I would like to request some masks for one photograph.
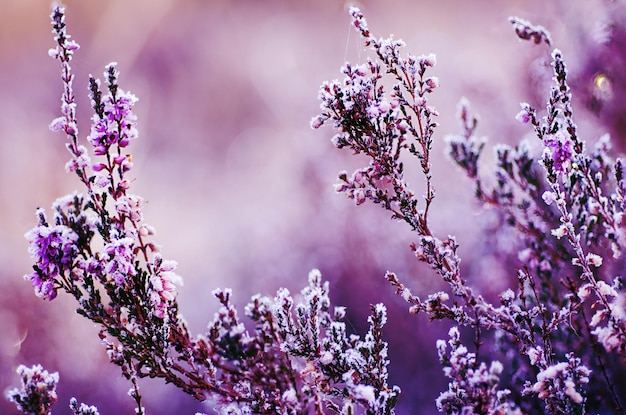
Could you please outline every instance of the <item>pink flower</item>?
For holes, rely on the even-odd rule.
[[[170,260],[163,260],[160,254],[155,254],[154,262],[155,270],[149,281],[151,290],[150,299],[154,308],[154,315],[159,318],[165,318],[167,308],[170,303],[173,302],[176,296],[176,285],[183,286],[183,281],[180,276],[173,272],[178,264],[174,261]]]

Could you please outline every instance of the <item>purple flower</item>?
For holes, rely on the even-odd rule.
[[[143,217],[141,207],[143,200],[140,196],[132,195],[124,195],[115,201],[115,209],[119,216],[128,218],[132,221],[137,223],[142,221]]]
[[[79,145],[77,147],[75,157],[68,161],[65,166],[66,171],[69,172],[84,171],[91,163],[91,159],[85,146]]]
[[[531,115],[526,110],[522,109],[515,117],[520,123],[525,124],[529,123],[531,120]]]
[[[154,315],[160,318],[164,318],[169,304],[173,302],[176,296],[176,285],[182,286],[183,281],[180,276],[173,272],[178,264],[174,261],[170,260],[163,260],[160,254],[155,254],[154,262],[155,268],[155,274],[150,277],[150,281],[151,293],[150,298],[155,310]]]
[[[29,242],[29,252],[36,261],[34,272],[25,276],[33,285],[37,296],[51,300],[55,298],[57,288],[54,283],[55,279],[60,276],[66,276],[71,269],[76,257],[78,236],[71,228],[63,225],[48,226],[43,209],[38,209],[37,214],[41,223],[24,235]]]
[[[134,265],[135,258],[134,247],[134,239],[130,237],[123,237],[118,239],[114,238],[104,247],[104,251],[109,257],[104,269],[105,271],[118,286],[122,286],[126,283],[127,277],[136,275],[136,271]]]
[[[136,138],[138,134],[135,125],[136,117],[132,111],[133,106],[138,100],[136,96],[118,89],[116,98],[110,95],[105,98],[103,116],[101,119],[98,114],[94,115],[90,134],[88,138],[90,142],[96,149],[96,154],[107,154],[103,150],[115,144],[122,148],[127,146],[130,142],[130,140]]]
[[[58,373],[50,373],[43,369],[42,366],[37,364],[29,368],[23,365],[18,366],[17,372],[20,376],[22,384],[21,389],[14,389],[7,392],[7,396],[9,400],[16,404],[18,410],[27,415],[47,415],[51,413],[51,407],[57,400],[56,387],[59,381],[59,377]]]
[[[116,63],[107,64],[105,75],[108,79],[110,93],[102,98],[99,88],[99,82],[92,78],[90,89],[92,90],[91,99],[96,113],[92,117],[91,131],[88,140],[94,147],[94,154],[99,155],[109,154],[110,147],[116,145],[121,149],[129,145],[130,141],[138,137],[138,131],[136,127],[136,117],[132,110],[138,99],[135,95],[124,91],[117,86],[117,79],[118,73],[115,68]],[[119,165],[120,170],[124,172],[130,170],[132,164],[129,158],[123,155],[118,155],[113,161],[113,165]],[[102,170],[101,166],[98,171]]]
[[[83,403],[81,403],[79,407],[78,401],[74,398],[72,398],[70,402],[70,407],[75,415],[99,415],[98,409],[94,406],[89,406]]]
[[[562,173],[570,163],[573,155],[572,142],[566,138],[562,132],[558,132],[553,135],[546,135],[544,138],[544,144],[546,149],[547,155],[551,160],[556,171]]]

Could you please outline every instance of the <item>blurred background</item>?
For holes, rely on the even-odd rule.
[[[338,171],[358,168],[365,162],[331,146],[332,130],[311,131],[308,121],[318,112],[317,90],[323,81],[340,77],[339,68],[347,60],[361,64],[367,55],[350,24],[346,2],[336,0],[114,0],[101,2],[66,0],[68,31],[81,46],[73,61],[81,136],[89,134],[88,74],[100,77],[107,62],[118,61],[121,87],[136,94],[140,100],[136,106],[140,139],[133,144],[133,192],[145,198],[145,221],[154,226],[165,258],[177,260],[186,284],[180,289],[179,304],[194,333],[202,333],[218,307],[211,293],[216,287],[232,287],[241,310],[253,293],[272,295],[282,285],[297,293],[305,284],[309,270],[318,267],[330,282],[333,303],[347,306],[350,329],[363,335],[370,304],[383,301],[389,308],[389,322],[385,334],[390,346],[390,381],[403,389],[397,413],[436,413],[434,400],[447,386],[436,357],[435,339],[446,337],[448,325],[409,315],[406,304],[395,295],[383,277],[391,269],[420,296],[443,288],[433,273],[417,262],[408,248],[413,236],[403,224],[389,221],[389,214],[375,206],[356,206],[332,189]],[[359,3],[374,34],[386,37],[391,33],[407,42],[407,51],[417,55],[435,53],[439,64],[431,72],[442,84],[430,100],[440,113],[433,162],[437,194],[432,213],[433,227],[440,235],[455,234],[461,246],[465,277],[494,295],[513,285],[511,273],[485,241],[485,230],[498,224],[472,200],[472,186],[444,156],[443,138],[460,130],[454,116],[458,100],[465,95],[480,118],[479,133],[494,142],[516,143],[530,131],[513,120],[523,100],[542,109],[550,74],[548,48],[518,41],[506,17],[516,15],[547,27],[567,60],[577,96],[575,107],[583,136],[593,141],[605,132],[611,132],[619,143],[624,137],[623,104],[618,98],[625,88],[622,3],[599,0],[557,1],[530,0],[492,1],[451,1],[372,0]],[[42,363],[47,370],[60,372],[58,413],[65,413],[70,396],[99,407],[101,414],[134,414],[127,384],[108,361],[94,326],[74,313],[74,304],[62,295],[51,304],[35,297],[30,284],[21,278],[32,267],[23,234],[36,224],[35,209],[79,188],[79,181],[62,168],[69,157],[62,135],[49,132],[48,123],[59,114],[61,87],[58,65],[46,53],[53,45],[47,0],[1,0],[0,5],[0,305],[0,391],[17,385],[16,365]],[[148,414],[191,414],[212,409],[157,381],[141,382]],[[0,399],[0,414],[16,414],[13,405]],[[420,194],[418,175],[411,182]],[[487,170],[491,153],[484,160]]]

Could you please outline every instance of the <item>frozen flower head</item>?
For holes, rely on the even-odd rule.
[[[374,388],[370,385],[357,385],[355,388],[355,399],[366,402],[368,406],[374,406],[375,400],[376,402],[376,397]]]
[[[93,108],[95,113],[92,118],[91,132],[88,139],[94,148],[94,154],[100,156],[107,155],[107,161],[93,164],[93,170],[98,173],[95,182],[97,186],[104,187],[113,182],[110,178],[114,170],[118,171],[122,180],[123,174],[132,168],[132,158],[126,154],[122,154],[122,150],[129,145],[131,141],[138,137],[138,131],[136,127],[136,117],[133,112],[133,106],[138,100],[136,96],[120,89],[117,83],[119,73],[116,69],[116,63],[112,63],[106,66],[105,76],[109,93],[103,96],[100,90],[100,82],[92,77],[90,79],[90,96]]]
[[[116,237],[104,246],[104,251],[108,256],[104,269],[112,281],[119,286],[124,286],[129,277],[136,275],[135,264],[134,238],[129,237]]]
[[[151,292],[150,297],[154,310],[154,315],[159,318],[165,318],[167,307],[176,299],[176,286],[184,283],[180,276],[173,272],[178,264],[174,261],[170,260],[163,260],[160,254],[155,254],[154,263],[154,274],[150,278],[150,286]]]
[[[509,22],[513,24],[515,32],[520,39],[533,41],[535,44],[539,44],[544,43],[551,46],[551,37],[547,30],[543,27],[538,25],[533,25],[529,22],[525,20],[514,16],[509,17]]]
[[[553,167],[556,172],[563,173],[571,163],[573,154],[572,143],[562,132],[558,132],[553,135],[547,135],[544,139],[545,150],[544,151],[544,161],[548,161]]]
[[[370,35],[366,19],[365,19],[363,14],[358,7],[350,6],[349,12],[353,19],[352,23],[356,29],[360,31],[365,38],[369,37]]]
[[[532,119],[531,116],[527,110],[523,109],[514,117],[520,122],[520,123],[525,124],[529,123],[531,120]]]
[[[33,284],[37,296],[50,300],[54,299],[57,295],[55,279],[60,276],[67,276],[72,267],[77,251],[76,243],[79,236],[71,229],[64,225],[48,226],[43,209],[39,209],[37,213],[40,223],[24,235],[29,243],[29,252],[36,262],[33,267],[34,271],[24,277]]]
[[[103,155],[110,146],[117,145],[122,148],[128,146],[131,140],[137,137],[137,131],[135,125],[136,117],[132,111],[133,105],[137,102],[137,98],[132,94],[117,89],[117,96],[108,95],[103,102],[103,107],[102,118],[98,114],[94,115],[94,121],[91,127],[91,132],[88,138],[91,144],[95,147],[96,155]]]
[[[137,223],[143,221],[143,214],[141,208],[143,202],[143,198],[139,196],[133,195],[125,195],[119,197],[115,202],[115,209],[118,214],[120,218],[128,218],[132,221]]]
[[[574,356],[572,352],[566,355],[567,361],[559,362],[546,367],[539,372],[537,376],[537,381],[524,392],[527,393],[534,393],[541,399],[546,400],[549,409],[554,409],[557,407],[570,407],[570,403],[577,404],[583,404],[584,398],[581,392],[584,386],[589,383],[589,378],[591,371],[581,363],[581,359]],[[569,404],[564,403],[569,400]]]
[[[58,373],[50,373],[43,369],[41,365],[35,365],[29,368],[21,364],[16,371],[20,376],[22,385],[20,389],[14,389],[7,392],[7,398],[12,402],[16,404],[18,410],[27,415],[47,415],[51,413],[51,407],[57,400],[56,386],[57,386],[59,379]]]
[[[99,415],[99,413],[96,407],[94,406],[89,406],[83,403],[78,404],[78,401],[74,398],[73,397],[70,401],[70,407],[75,415]]]

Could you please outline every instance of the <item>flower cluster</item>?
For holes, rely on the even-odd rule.
[[[596,287],[600,294],[607,300],[605,304],[600,296],[592,305],[592,309],[596,310],[589,323],[590,327],[595,328],[592,332],[597,338],[599,343],[608,351],[616,351],[626,359],[626,342],[624,342],[624,333],[626,325],[626,294],[624,290],[623,284],[620,278],[616,278],[611,286],[603,281],[598,281]],[[593,285],[589,283],[584,285],[579,289],[578,294],[579,298],[584,301],[590,294],[593,290]],[[606,326],[599,326],[603,322],[607,322]]]
[[[59,380],[59,375],[57,372],[51,373],[43,369],[41,365],[35,365],[29,368],[21,364],[17,369],[22,384],[20,389],[14,389],[7,392],[8,399],[16,404],[18,410],[27,415],[47,415],[51,414],[51,406],[58,400],[56,390]],[[74,415],[99,415],[97,408],[82,403],[79,405],[76,399],[72,398],[69,405]]]
[[[401,40],[374,38],[359,9],[351,9],[353,23],[377,58],[357,69],[346,63],[343,82],[324,83],[320,90],[321,112],[311,123],[314,129],[328,123],[337,130],[333,144],[367,156],[370,165],[350,175],[342,171],[337,189],[359,204],[369,200],[392,212],[392,217],[407,222],[418,238],[411,246],[417,258],[431,267],[450,288],[420,298],[391,271],[385,277],[409,305],[411,314],[427,313],[431,319],[452,321],[456,325],[474,328],[474,353],[461,344],[457,328],[450,330],[449,351],[444,340],[437,343],[444,374],[452,381],[436,402],[439,410],[445,413],[587,413],[593,411],[622,413],[624,349],[626,342],[623,287],[614,273],[619,271],[623,242],[624,185],[621,160],[611,160],[608,137],[602,137],[589,153],[574,121],[566,65],[558,48],[551,53],[554,84],[550,91],[545,116],[541,117],[533,107],[525,102],[516,118],[534,129],[540,145],[524,141],[515,146],[495,145],[495,172],[486,176],[478,166],[487,140],[476,136],[477,117],[471,115],[467,99],[461,100],[457,115],[461,124],[461,134],[447,137],[448,154],[474,184],[476,198],[492,211],[499,223],[493,234],[515,235],[512,244],[520,249],[516,255],[491,242],[494,235],[484,235],[494,255],[500,256],[510,269],[511,287],[499,295],[499,304],[490,302],[461,273],[458,245],[454,237],[440,238],[428,224],[429,209],[434,201],[429,160],[436,111],[427,104],[426,97],[439,82],[429,82],[424,73],[436,60],[400,55]],[[404,179],[404,153],[418,157],[425,184],[424,206],[418,209],[418,199]],[[518,18],[510,19],[519,38],[550,46],[552,42],[547,30]],[[497,361],[478,364],[477,355],[486,348],[501,353],[510,366],[505,368]],[[538,156],[532,155],[536,146],[541,148]],[[384,87],[393,85],[389,94]],[[504,368],[510,374],[501,377]]]
[[[144,222],[141,197],[129,193],[131,180],[127,177],[133,163],[128,148],[138,136],[133,108],[138,98],[119,87],[116,64],[107,64],[105,73],[106,93],[101,90],[100,81],[90,76],[89,87],[93,115],[88,141],[92,148],[93,162],[86,147],[79,144],[72,82],[71,55],[78,47],[65,32],[64,10],[57,7],[51,15],[57,46],[49,55],[61,61],[63,86],[62,115],[51,123],[51,130],[66,132],[71,159],[66,170],[76,173],[86,189],[86,195],[76,193],[58,199],[53,205],[54,217],[50,225],[43,209],[36,211],[40,223],[26,234],[30,252],[35,261],[34,272],[25,277],[32,282],[37,295],[52,301],[61,291],[70,294],[78,303],[77,312],[97,324],[110,361],[119,367],[132,386],[129,394],[136,404],[138,414],[145,414],[138,380],[143,377],[160,378],[198,399],[214,404],[218,412],[226,414],[322,414],[329,410],[341,414],[392,414],[400,389],[387,386],[387,345],[382,339],[382,329],[386,321],[386,308],[381,304],[374,306],[369,321],[370,328],[363,339],[355,334],[348,334],[343,307],[330,308],[328,283],[322,281],[320,271],[313,271],[298,303],[286,289],[281,289],[274,298],[255,296],[245,309],[246,318],[254,324],[252,331],[240,320],[228,289],[213,291],[221,306],[205,335],[192,337],[182,316],[178,314],[177,289],[183,279],[175,273],[177,262],[164,258],[154,242],[149,241],[155,230]],[[36,385],[20,395],[12,392],[11,398],[24,413],[49,414],[58,377],[38,369],[34,370],[50,380],[42,390],[40,380],[23,379]],[[69,405],[75,415],[97,415],[97,408],[72,400]],[[42,402],[41,408],[34,412],[26,404]]]
[[[41,365],[35,365],[29,368],[21,364],[17,370],[21,380],[21,389],[14,389],[7,392],[7,397],[16,404],[18,410],[27,415],[46,415],[50,413],[50,408],[57,400],[56,388],[59,381],[59,377],[58,373],[50,373],[42,368]]]
[[[39,221],[39,225],[31,230],[25,235],[29,243],[29,252],[36,261],[33,272],[24,277],[32,282],[37,296],[52,300],[57,296],[58,287],[55,283],[57,279],[69,276],[77,253],[76,243],[79,236],[69,227],[62,225],[49,226],[43,209],[38,209],[37,214]]]
[[[183,284],[182,278],[173,272],[176,269],[177,263],[171,260],[163,260],[160,254],[155,254],[154,259],[154,274],[150,278],[151,301],[155,308],[155,315],[160,318],[164,318],[167,310],[167,306],[174,301],[176,294],[176,286]]]
[[[499,390],[500,377],[503,371],[503,365],[498,361],[492,361],[488,369],[485,363],[479,364],[474,353],[469,352],[467,348],[460,343],[460,334],[457,327],[452,327],[449,332],[450,338],[447,343],[441,339],[437,343],[437,347],[440,361],[444,369],[445,376],[451,379],[448,390],[440,394],[436,402],[437,407],[440,412],[448,414],[470,413],[491,414],[521,414],[520,410],[507,399],[512,392],[507,389]]]
[[[568,353],[566,357],[567,361],[557,363],[547,366],[544,359],[545,355],[541,348],[530,349],[529,356],[532,363],[542,366],[543,368],[537,375],[537,380],[531,387],[529,382],[523,393],[534,393],[540,398],[546,401],[546,410],[552,413],[573,413],[584,412],[581,408],[584,404],[584,398],[577,388],[582,388],[585,384],[589,383],[590,370],[585,366],[581,364],[581,358],[574,357],[573,353]]]
[[[355,67],[348,63],[341,69],[345,76],[343,81],[325,82],[320,89],[321,113],[311,121],[311,127],[318,128],[330,121],[338,131],[332,142],[339,148],[349,147],[356,154],[364,154],[370,158],[370,166],[357,170],[350,178],[345,171],[339,175],[341,183],[337,187],[338,192],[344,192],[359,205],[367,199],[392,211],[395,218],[405,220],[415,229],[428,233],[427,211],[434,194],[430,172],[431,166],[429,157],[432,143],[432,135],[437,124],[432,119],[439,114],[428,103],[426,96],[439,85],[438,78],[426,76],[426,71],[437,64],[434,55],[401,58],[400,49],[405,43],[392,39],[377,39],[370,34],[362,13],[356,8],[350,8],[353,24],[365,39],[365,44],[375,51],[378,60],[368,59],[365,65]],[[404,167],[400,157],[404,149],[418,157],[425,176],[427,189],[426,206],[423,212],[417,212],[418,199],[408,187],[403,174]],[[389,92],[382,83],[383,74],[391,74],[395,81]],[[407,143],[408,135],[416,137],[416,143]]]
[[[128,187],[128,182],[124,180],[124,174],[132,168],[132,159],[130,154],[123,154],[123,149],[129,145],[132,139],[137,138],[138,132],[135,125],[136,117],[131,110],[138,99],[132,94],[121,90],[118,86],[119,73],[116,69],[116,64],[112,63],[106,66],[105,74],[109,91],[103,100],[100,91],[100,81],[93,78],[90,79],[90,86],[92,105],[95,113],[92,119],[91,132],[87,139],[93,147],[94,154],[98,156],[107,156],[106,162],[95,163],[92,167],[97,174],[94,183],[101,188],[105,188],[111,183],[110,177],[115,169],[119,175],[120,183],[115,191],[115,195],[122,195]]]

